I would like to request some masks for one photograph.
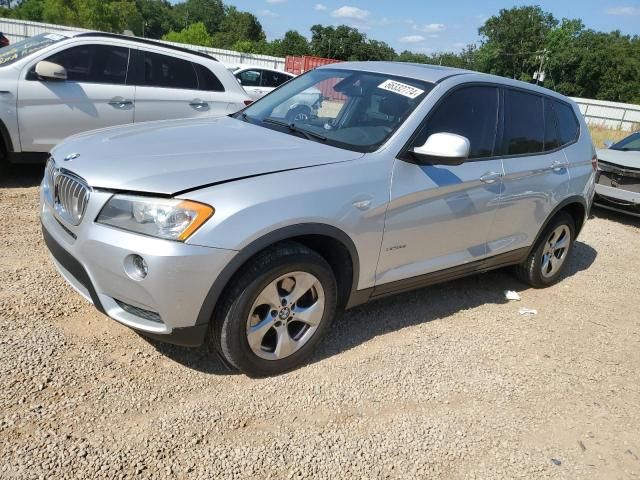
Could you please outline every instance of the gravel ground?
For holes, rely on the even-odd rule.
[[[640,222],[598,211],[582,232],[562,283],[545,290],[530,290],[506,272],[495,272],[386,299],[352,310],[340,319],[310,364],[278,378],[255,380],[228,371],[204,350],[191,350],[151,343],[96,312],[56,274],[41,239],[37,214],[37,170],[22,170],[0,185],[0,279],[0,478],[408,478],[608,478],[640,478]],[[523,301],[506,303],[502,291],[508,288],[519,292]],[[519,316],[519,307],[538,308],[537,316]]]

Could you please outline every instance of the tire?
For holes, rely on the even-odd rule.
[[[262,377],[280,374],[301,365],[310,355],[326,333],[336,313],[337,295],[337,285],[333,272],[325,260],[313,250],[295,242],[284,242],[260,253],[246,264],[231,281],[222,298],[213,318],[212,338],[214,345],[230,365],[252,377]]]
[[[575,240],[575,222],[571,215],[565,212],[559,212],[547,225],[526,260],[515,268],[515,272],[519,279],[535,288],[541,288],[552,285],[560,279],[572,250]]]
[[[302,105],[298,105],[287,113],[286,120],[291,123],[300,122],[304,122],[310,119],[312,114],[311,109],[307,106]]]

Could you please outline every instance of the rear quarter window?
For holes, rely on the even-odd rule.
[[[197,73],[198,79],[198,86],[199,90],[211,91],[224,92],[225,90],[224,86],[215,74],[205,66],[195,63],[193,65]]]
[[[579,123],[572,108],[568,104],[558,101],[554,101],[554,106],[556,113],[560,138],[562,145],[574,142],[578,138],[579,132]]]

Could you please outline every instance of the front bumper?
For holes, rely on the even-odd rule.
[[[46,201],[41,200],[41,216],[43,235],[58,270],[67,281],[99,310],[114,319],[148,336],[172,343],[193,346],[202,344],[209,323],[197,319],[209,290],[222,270],[235,255],[235,251],[198,246],[147,237],[98,224],[93,221],[111,193],[93,191],[82,223],[76,227],[66,225],[58,219]],[[125,258],[131,254],[141,255],[148,264],[148,276],[143,280],[134,280],[125,272]]]

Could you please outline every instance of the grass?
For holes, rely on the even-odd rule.
[[[621,129],[612,129],[606,128],[601,126],[589,125],[589,128],[594,146],[597,148],[604,148],[604,141],[611,140],[616,142],[624,138],[634,132],[619,130]]]

